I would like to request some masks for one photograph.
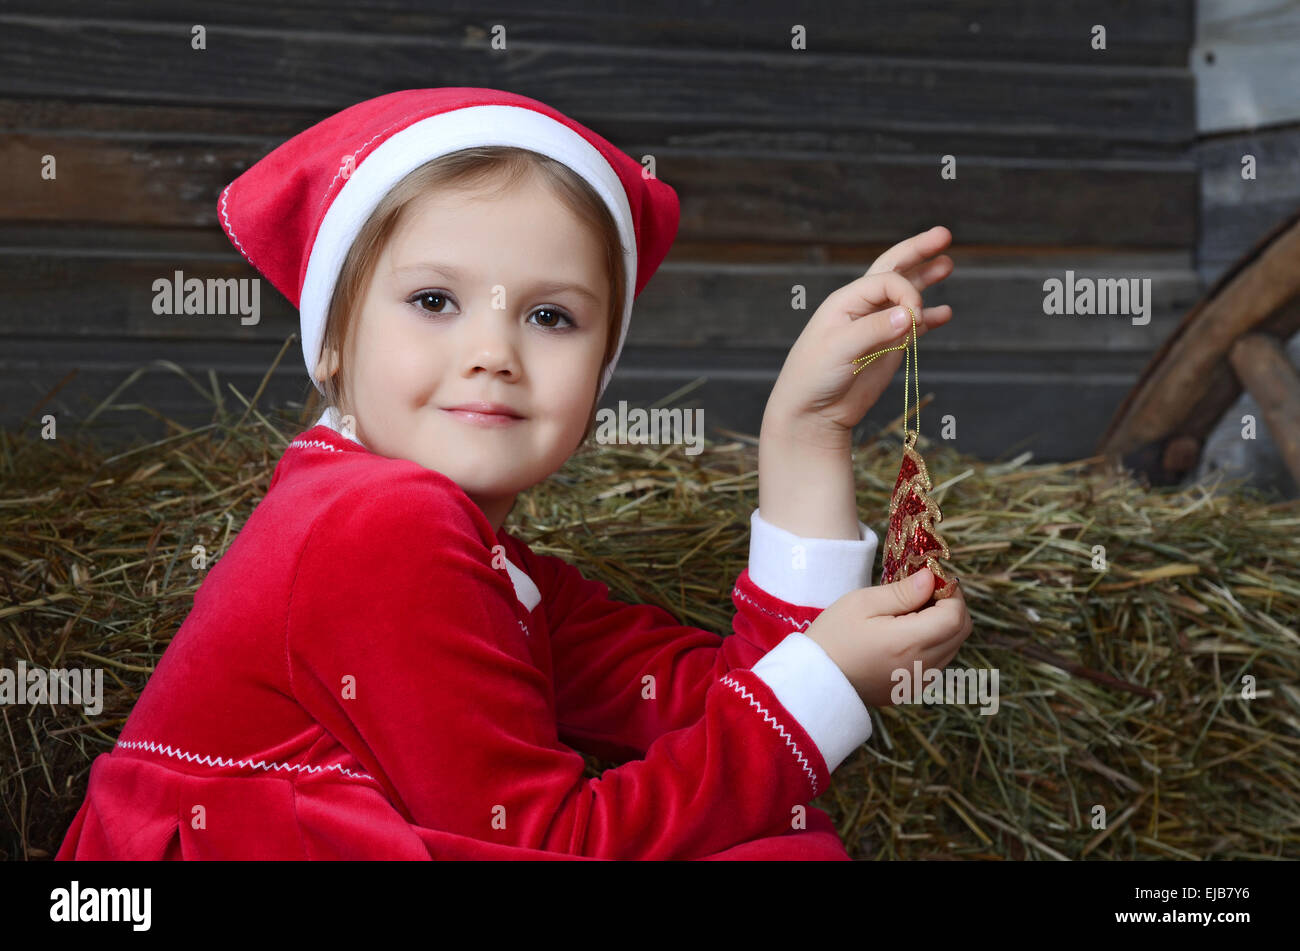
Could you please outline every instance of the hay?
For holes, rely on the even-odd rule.
[[[1032,466],[1028,454],[1001,465],[987,465],[921,440],[946,518],[941,524],[976,627],[952,665],[1000,670],[999,713],[982,717],[975,705],[903,705],[872,710],[876,735],[838,770],[817,804],[833,816],[852,855],[865,859],[990,858],[1279,858],[1300,856],[1300,633],[1300,502],[1271,503],[1247,491],[1153,490],[1087,463]],[[203,572],[190,567],[192,545],[205,545],[210,560],[225,549],[267,489],[271,472],[289,440],[316,416],[268,417],[236,390],[228,408],[213,377],[214,422],[192,430],[170,422],[167,438],[110,455],[76,433],[45,442],[34,429],[0,436],[0,642],[3,667],[104,667],[104,709],[95,717],[72,705],[0,705],[0,857],[47,858],[55,852],[84,794],[90,761],[109,748],[160,654],[190,609]],[[616,598],[662,605],[688,624],[730,633],[732,582],[746,562],[750,513],[757,503],[756,444],[752,438],[726,433],[694,457],[673,446],[584,447],[559,473],[521,497],[507,525],[540,552],[560,555],[609,585]],[[901,452],[898,422],[855,453],[860,513],[880,534]],[[1108,570],[1093,570],[1094,546],[1103,546]],[[587,756],[588,776],[615,764]],[[1255,699],[1241,696],[1245,675],[1256,678]],[[1093,828],[1095,806],[1105,807],[1107,827]]]

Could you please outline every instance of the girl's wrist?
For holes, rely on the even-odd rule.
[[[773,407],[770,402],[762,420],[760,434],[760,450],[765,443],[804,453],[810,452],[836,459],[850,455],[852,444],[852,431],[814,413],[798,413],[785,410],[779,406]]]
[[[859,539],[853,476],[850,439],[816,428],[818,424],[802,424],[765,415],[759,446],[759,507],[762,517],[773,525],[804,538]]]

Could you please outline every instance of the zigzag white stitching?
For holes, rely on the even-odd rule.
[[[792,624],[801,629],[806,629],[812,622],[808,620],[798,621],[788,615],[779,614],[763,606],[746,595],[740,589],[738,585],[733,588],[733,596],[737,596],[743,600],[753,605],[761,611],[769,615]]]
[[[517,619],[517,622],[521,628],[524,632],[526,636],[531,637],[531,634],[528,628],[523,621]]]
[[[232,766],[245,766],[267,770],[273,769],[317,773],[328,770],[334,770],[351,777],[373,780],[375,778],[368,773],[351,771],[337,764],[326,766],[314,766],[302,764],[270,763],[264,761],[238,760],[187,753],[170,746],[163,746],[151,741],[126,741],[118,740],[116,745],[129,749],[142,749],[209,766],[227,767]]]
[[[732,687],[753,706],[759,711],[765,721],[769,722],[785,740],[786,744],[790,747],[810,779],[813,791],[813,799],[818,795],[818,786],[816,773],[782,724],[763,707],[746,687],[730,675],[722,677],[720,681]]]
[[[230,182],[223,191],[221,198],[221,212],[227,231],[235,245],[243,256],[251,263],[251,259],[236,234],[228,218],[227,205],[228,192],[234,183]],[[409,118],[409,114],[395,122],[351,154],[354,159],[372,143],[406,118]],[[316,212],[317,218],[321,207],[345,166],[341,164],[339,169],[327,187],[317,207]]]
[[[318,448],[336,452],[343,451],[326,442],[319,440],[294,440],[285,448]]]
[[[248,254],[237,237],[229,220],[227,212],[227,196],[233,182],[226,186],[222,193],[221,200],[221,213],[226,226],[226,230],[242,255],[251,263]]]
[[[356,164],[360,164],[359,156],[377,139],[402,122],[412,117],[413,114],[405,114],[351,153],[349,154]],[[335,175],[327,186],[317,207],[315,215],[318,219],[320,210],[332,190],[334,184],[338,179],[347,163],[342,161]],[[349,156],[345,155],[344,160]]]

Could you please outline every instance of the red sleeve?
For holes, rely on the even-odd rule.
[[[606,583],[585,578],[576,567],[555,556],[531,556],[544,587],[543,603],[548,616],[560,737],[579,749],[617,761],[641,756],[660,735],[691,725],[702,715],[710,686],[727,672],[750,668],[793,631],[805,632],[822,609],[790,605],[753,584],[745,568],[732,589],[733,616],[731,637],[682,624],[662,607],[612,600]]]
[[[707,855],[756,838],[789,832],[794,806],[808,803],[828,785],[830,773],[817,747],[764,681],[743,668],[712,679],[701,669],[702,712],[691,725],[665,734],[649,745],[644,758],[586,779],[584,758],[559,740],[549,681],[531,662],[508,576],[491,567],[493,538],[480,512],[438,473],[403,472],[380,486],[353,490],[319,518],[303,550],[290,599],[286,636],[290,681],[295,698],[385,786],[396,808],[416,824],[504,844],[609,859],[686,859]]]

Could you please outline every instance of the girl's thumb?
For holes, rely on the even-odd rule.
[[[924,567],[913,574],[891,585],[902,609],[901,613],[909,613],[927,602],[932,592],[935,577],[928,567]]]

